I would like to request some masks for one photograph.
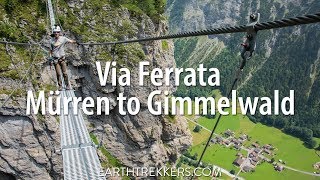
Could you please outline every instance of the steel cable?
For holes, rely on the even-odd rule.
[[[175,34],[162,35],[162,36],[137,39],[119,41],[111,42],[104,42],[98,43],[100,42],[86,43],[79,43],[82,45],[112,45],[117,44],[132,43],[150,41],[161,40],[178,38],[189,37],[200,36],[205,35],[224,34],[231,33],[246,32],[247,28],[246,24],[241,26],[237,26],[227,27],[218,28],[203,30],[188,32],[186,32]],[[264,30],[293,26],[298,25],[308,24],[320,22],[320,12],[318,13],[301,16],[291,18],[287,18],[280,20],[265,22],[261,23],[257,23],[254,27],[257,31]]]
[[[186,37],[190,37],[208,35],[223,34],[243,32],[247,31],[247,25],[240,25],[242,26],[237,26],[217,28],[204,30],[195,31],[164,35],[156,37],[147,37],[147,38],[127,40],[111,42],[98,42],[78,43],[81,45],[109,45],[120,44],[131,43],[151,41],[160,40],[180,38]],[[320,12],[318,13],[301,16],[291,18],[287,18],[280,20],[258,23],[253,27],[258,31],[263,30],[282,28],[292,26],[307,24],[316,23],[320,22]],[[38,45],[34,43],[12,42],[0,41],[0,44],[4,44],[21,45]]]
[[[15,87],[9,95],[5,100],[0,107],[1,110],[8,101],[17,89],[18,89],[19,85],[20,84],[21,84],[23,80],[27,77],[28,74],[29,76],[29,73],[33,65],[35,60],[39,53],[41,48],[39,47],[36,53],[34,58],[32,60],[30,65],[28,69],[24,75],[20,80],[16,87]]]
[[[0,44],[4,44],[17,45],[21,45],[28,46],[32,45],[33,46],[38,44],[34,43],[30,43],[16,42],[2,41],[0,41]]]
[[[209,145],[212,138],[215,133],[216,129],[217,128],[222,117],[222,114],[220,113],[214,126],[207,141],[205,146],[201,153],[200,157],[197,163],[196,168],[198,168],[201,164],[202,159]],[[242,68],[241,65],[237,72],[230,89],[227,95],[228,100],[231,96],[233,90],[234,90],[237,83],[240,78],[243,71],[245,64]],[[242,63],[250,59],[250,56],[249,58],[244,59],[243,58]],[[194,179],[194,173],[191,178],[191,180]]]

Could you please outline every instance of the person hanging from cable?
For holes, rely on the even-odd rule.
[[[241,63],[240,68],[242,71],[245,65],[246,65],[246,61],[250,59],[251,58],[256,47],[255,41],[253,41],[253,39],[252,35],[248,34],[250,35],[247,35],[245,42],[240,45],[244,47],[243,48],[241,52],[241,56],[243,60]],[[246,55],[247,52],[249,52],[249,55]]]
[[[68,43],[77,43],[78,45],[77,41],[69,39],[70,38],[65,37],[60,34],[61,30],[61,28],[57,25],[55,25],[53,29],[53,33],[51,36],[52,38],[50,42],[50,64],[54,64],[55,69],[57,77],[60,92],[62,89],[62,82],[61,75],[63,74],[64,81],[66,86],[67,91],[71,88],[69,83],[65,58],[65,44]]]

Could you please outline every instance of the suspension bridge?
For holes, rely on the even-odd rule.
[[[61,145],[63,161],[63,169],[64,179],[68,180],[77,179],[105,179],[95,146],[91,140],[83,118],[82,112],[78,108],[78,115],[73,114],[73,102],[68,107],[71,113],[66,114],[62,113],[60,116]],[[51,0],[47,0],[47,4],[50,20],[50,24],[52,28],[56,24],[54,15],[55,15],[52,4]],[[73,90],[62,90],[60,93],[60,98],[66,97],[71,98],[76,97]],[[64,81],[63,77],[61,77],[62,81],[62,85],[64,89],[66,89],[66,84]],[[61,100],[61,113],[64,110],[64,104]]]
[[[60,117],[61,144],[61,148],[63,160],[63,169],[64,179],[103,179],[107,178],[103,175],[102,168],[97,153],[97,149],[91,140],[82,114],[80,108],[78,111],[78,115],[72,113],[73,105],[71,102],[68,107],[70,114],[61,114]],[[138,43],[142,42],[169,39],[219,34],[246,32],[248,43],[244,49],[243,53],[248,51],[251,52],[250,56],[243,56],[242,64],[238,71],[237,76],[234,80],[227,97],[233,89],[249,57],[250,59],[255,47],[255,41],[258,31],[307,24],[316,23],[320,23],[320,12],[318,13],[279,20],[261,23],[259,21],[259,16],[254,15],[250,16],[250,20],[248,25],[230,27],[226,27],[204,30],[165,35],[161,36],[111,42],[79,43],[81,45],[87,45],[91,46],[98,45],[113,45],[131,43]],[[47,0],[47,5],[51,28],[56,24],[55,19],[55,14],[51,0]],[[211,139],[221,119],[221,114],[220,114],[203,151],[198,162],[198,166],[199,166]],[[32,42],[27,43],[19,42],[0,41],[0,44],[30,46],[42,46],[38,43]],[[70,98],[75,97],[74,90],[61,90],[60,94],[61,98],[65,97]],[[16,87],[9,96],[0,107],[0,108],[4,107],[8,100],[16,90]],[[63,104],[61,101],[61,112],[63,112]],[[32,62],[26,74],[34,64]],[[66,84],[62,81],[64,89]],[[25,79],[25,75],[20,82]]]

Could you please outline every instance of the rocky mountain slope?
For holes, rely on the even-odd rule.
[[[159,166],[176,160],[180,152],[188,147],[191,143],[191,136],[185,121],[165,116],[153,116],[146,109],[146,98],[150,92],[156,89],[174,91],[174,87],[154,87],[150,85],[143,87],[138,86],[137,65],[140,60],[149,60],[152,67],[166,68],[175,66],[173,55],[173,43],[169,41],[159,41],[143,44],[132,44],[115,46],[115,60],[118,67],[127,67],[132,71],[131,87],[113,87],[109,84],[105,87],[100,86],[95,66],[95,61],[112,61],[111,47],[101,46],[68,46],[67,58],[71,82],[76,89],[77,96],[90,97],[105,96],[109,98],[111,112],[109,116],[93,116],[87,117],[87,126],[95,143],[102,142],[103,146],[98,151],[103,167],[120,166]],[[0,45],[1,60],[0,71],[0,97],[1,103],[5,100],[13,89],[18,88],[10,99],[0,111],[0,172],[7,178],[14,177],[18,179],[58,179],[62,177],[62,158],[59,152],[60,145],[59,118],[51,116],[26,116],[25,112],[26,104],[26,88],[36,92],[40,90],[56,90],[54,70],[47,65],[44,58],[45,52],[41,51],[37,56],[35,48],[28,49],[24,47]],[[85,42],[100,42],[118,40],[163,34],[167,32],[167,23],[162,17],[162,1],[151,2],[152,6],[147,6],[141,2],[129,1],[98,0],[87,1],[59,0],[56,6],[58,21],[62,26],[66,36]],[[27,41],[41,42],[44,46],[48,46],[49,32],[45,1],[0,1],[0,37],[10,41],[29,42]],[[141,112],[135,116],[128,115],[124,116],[119,115],[116,97],[122,91],[126,97],[137,96],[141,103]],[[35,59],[35,64],[30,71],[26,71],[33,59]],[[26,72],[28,77],[20,84],[18,83]]]
[[[296,109],[295,116],[289,117],[280,116],[264,117],[258,115],[250,118],[254,121],[259,121],[269,125],[278,127],[289,133],[301,138],[312,146],[314,143],[310,137],[320,137],[320,121],[319,116],[320,98],[319,94],[320,82],[320,70],[319,66],[320,50],[320,45],[317,40],[320,36],[319,32],[319,24],[315,24],[304,26],[298,26],[282,29],[277,29],[259,32],[257,48],[255,56],[248,64],[237,89],[241,90],[239,95],[246,97],[258,97],[267,96],[272,97],[275,89],[281,90],[281,96],[285,96],[291,89],[295,90]],[[256,1],[230,0],[213,0],[215,1],[203,0],[199,1],[193,0],[168,0],[167,13],[169,17],[169,29],[173,32],[178,32],[198,30],[203,29],[247,24],[248,16],[253,12],[259,12],[261,15],[261,22],[297,16],[305,14],[318,12],[320,5],[319,1],[313,0],[304,1],[300,0],[291,1],[281,0]],[[240,56],[239,58],[240,45],[243,41],[245,34],[233,34],[205,37],[180,39],[175,41],[175,58],[178,66],[195,66],[199,62],[206,64],[207,67],[217,67],[221,70],[223,84],[221,89],[224,93],[230,85],[235,69],[239,66]],[[180,95],[209,95],[212,89],[208,88],[199,88],[187,89],[182,87],[176,92]],[[303,137],[305,134],[308,138]]]

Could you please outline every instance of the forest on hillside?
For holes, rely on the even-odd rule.
[[[253,122],[260,122],[267,125],[276,127],[287,133],[300,138],[306,143],[305,145],[312,148],[316,146],[316,142],[312,137],[320,137],[320,55],[320,44],[316,39],[320,38],[319,24],[313,24],[258,32],[257,48],[253,58],[248,62],[240,81],[237,86],[239,92],[238,96],[247,97],[263,97],[261,96],[273,97],[274,90],[279,90],[281,97],[287,96],[290,90],[295,90],[295,116],[263,116],[259,114],[253,116],[249,116]],[[247,16],[250,12],[255,10],[261,14],[261,22],[279,19],[286,17],[294,17],[300,15],[316,13],[320,6],[320,2],[311,0],[305,3],[272,1],[268,3],[264,1],[253,1],[255,2],[244,1],[242,5],[234,4],[229,5],[233,7],[227,7],[220,1],[205,2],[203,1],[198,2],[188,1],[174,0],[168,2],[170,29],[172,31],[187,31],[192,30],[196,27],[203,28],[203,24],[207,27],[215,27],[228,26],[221,23],[219,18],[229,17],[227,20],[233,19],[236,25],[242,25],[247,23]],[[178,66],[193,66],[200,61],[208,68],[213,67],[220,69],[222,86],[218,88],[224,96],[230,88],[237,68],[238,68],[241,60],[239,54],[244,36],[243,32],[235,34],[211,36],[204,41],[202,37],[179,39],[175,41],[175,58]],[[191,88],[183,86],[180,86],[175,94],[178,96],[211,96],[213,88],[196,86]],[[185,12],[187,8],[191,9],[196,7],[195,14],[191,12]],[[200,20],[204,20],[198,26],[193,25]],[[234,11],[232,8],[238,9],[239,13]],[[219,45],[218,42],[222,42],[224,46]],[[221,9],[221,11],[215,11],[215,9]]]

